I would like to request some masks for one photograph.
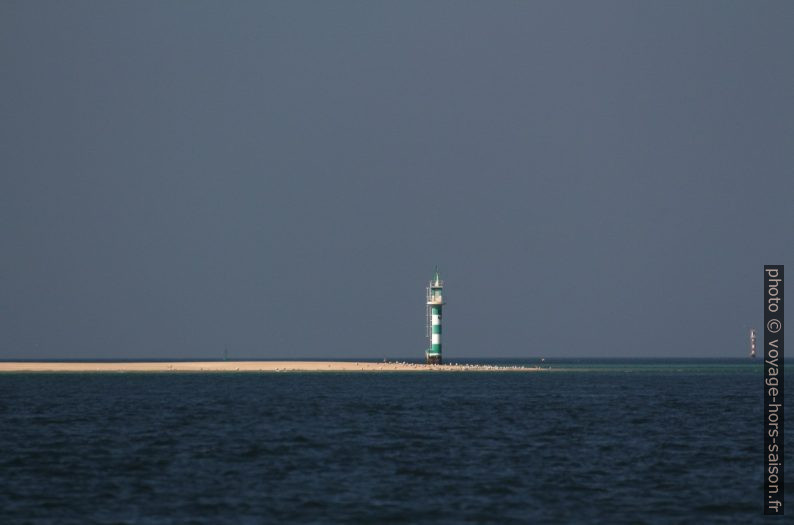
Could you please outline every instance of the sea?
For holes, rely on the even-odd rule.
[[[0,373],[0,524],[167,523],[381,524],[668,523],[762,523],[763,511],[762,365],[760,360],[613,360],[609,359],[459,360],[455,362],[542,365],[542,373],[469,372],[109,373]],[[794,467],[789,445],[785,462]],[[785,401],[792,407],[791,387]]]

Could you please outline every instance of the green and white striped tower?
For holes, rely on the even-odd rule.
[[[441,344],[442,324],[442,308],[444,304],[442,291],[443,287],[443,282],[440,278],[440,274],[436,266],[433,278],[429,283],[427,290],[427,334],[430,339],[430,346],[426,351],[426,364],[442,364],[442,348]]]

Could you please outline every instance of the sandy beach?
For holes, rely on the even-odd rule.
[[[350,362],[328,361],[217,361],[201,362],[194,362],[0,362],[0,372],[237,372],[297,372],[301,371],[322,372],[399,372],[411,371],[440,372],[484,371],[500,371],[533,372],[540,369],[533,367],[485,365],[460,365],[456,364],[432,365],[398,362]]]

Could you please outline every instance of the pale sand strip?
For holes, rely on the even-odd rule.
[[[352,371],[368,372],[385,371],[504,371],[533,372],[541,369],[534,367],[526,367],[483,365],[432,365],[390,362],[386,363],[370,362],[296,361],[214,361],[212,362],[0,362],[0,372],[203,372],[283,372],[298,371],[329,372]]]

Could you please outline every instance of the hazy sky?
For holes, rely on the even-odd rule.
[[[446,281],[445,358],[480,356],[745,356],[748,329],[762,320],[762,265],[793,263],[794,243],[794,2],[102,2],[4,2],[0,3],[0,358],[221,357],[226,344],[232,357],[422,357],[426,346],[424,288],[437,263]]]

